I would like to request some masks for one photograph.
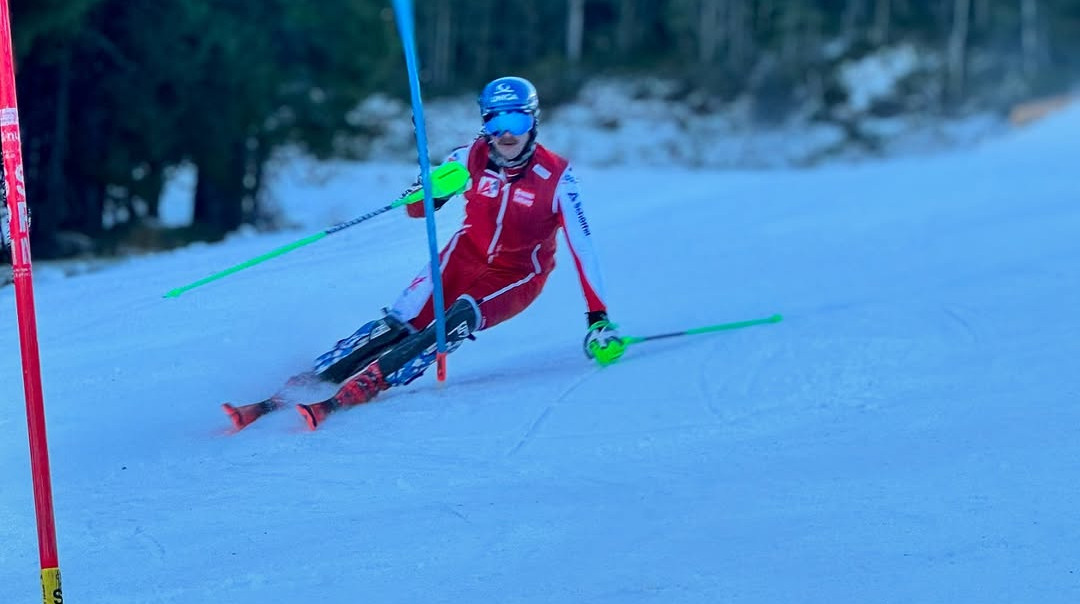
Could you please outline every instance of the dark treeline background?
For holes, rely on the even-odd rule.
[[[275,150],[289,144],[323,158],[341,153],[350,137],[373,135],[348,116],[362,98],[377,91],[407,98],[404,62],[388,0],[11,0],[24,159],[36,257],[54,257],[88,250],[103,253],[153,222],[168,169],[188,161],[198,169],[193,225],[176,237],[213,239],[256,219],[264,167]],[[655,74],[685,82],[685,92],[710,100],[699,109],[708,111],[747,94],[763,102],[764,118],[781,116],[810,94],[821,98],[824,107],[844,101],[833,83],[837,64],[904,41],[940,58],[940,84],[921,106],[900,108],[944,115],[973,108],[1000,108],[1023,98],[1065,90],[1080,66],[1080,0],[510,0],[420,0],[416,13],[425,98],[474,91],[494,76],[512,73],[530,77],[541,87],[546,105],[572,98],[584,80],[595,74]]]

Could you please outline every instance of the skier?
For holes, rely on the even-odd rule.
[[[626,348],[614,325],[608,319],[596,257],[575,176],[567,160],[537,143],[539,104],[535,86],[521,77],[500,77],[485,85],[478,99],[483,125],[482,133],[470,144],[454,150],[447,160],[465,164],[471,176],[465,190],[465,219],[462,227],[453,235],[440,254],[440,272],[444,290],[447,352],[453,351],[476,332],[490,328],[520,313],[537,298],[555,264],[556,232],[563,228],[586,301],[588,330],[584,342],[585,355],[605,365],[619,358]],[[336,394],[325,402],[296,406],[313,430],[331,411],[371,401],[381,390],[411,382],[436,360],[436,343],[431,263],[415,277],[390,308],[316,359],[312,372],[291,380],[289,385],[312,379],[341,385]],[[225,405],[238,429],[283,402],[270,400],[238,408]],[[408,215],[417,218],[425,216],[422,204],[406,205]],[[435,199],[436,211],[450,198]]]

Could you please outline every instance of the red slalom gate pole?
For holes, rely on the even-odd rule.
[[[41,378],[32,278],[28,213],[26,201],[16,95],[14,61],[8,0],[0,0],[0,136],[2,140],[3,167],[9,220],[13,273],[19,329],[36,517],[41,568],[42,598],[43,604],[62,604],[63,600],[58,559]]]

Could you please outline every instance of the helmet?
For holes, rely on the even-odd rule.
[[[536,89],[532,83],[522,77],[499,77],[486,85],[479,96],[478,101],[482,116],[504,111],[513,111],[531,114],[537,114],[539,110],[539,104]]]
[[[493,150],[491,157],[496,164],[502,167],[515,167],[523,165],[529,161],[535,149],[537,130],[537,119],[540,113],[538,97],[535,86],[524,78],[511,76],[498,78],[486,84],[478,98],[478,103],[484,123],[483,133],[491,145],[493,137],[497,137],[506,131],[518,136],[528,134],[529,138],[524,151],[516,158],[503,158]]]

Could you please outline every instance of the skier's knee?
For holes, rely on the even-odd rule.
[[[457,333],[461,339],[467,338],[478,329],[482,320],[481,312],[478,304],[474,298],[466,294],[459,297],[447,311],[446,320],[447,334]]]

